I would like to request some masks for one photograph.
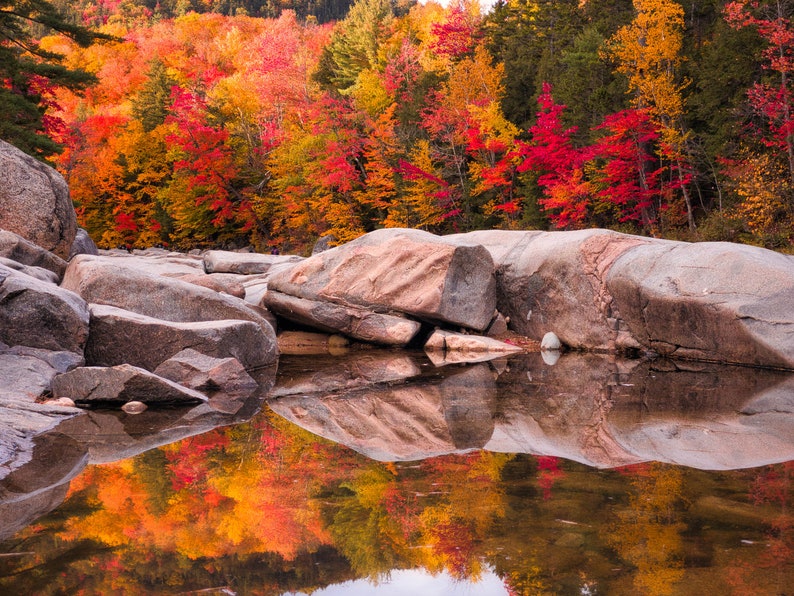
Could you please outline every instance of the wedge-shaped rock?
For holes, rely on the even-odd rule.
[[[155,369],[155,374],[191,388],[199,390],[220,390],[231,393],[252,391],[258,388],[258,384],[245,370],[241,363],[235,357],[219,358],[200,353],[192,348],[188,348],[176,354]]]
[[[63,277],[67,264],[65,260],[29,241],[17,234],[6,230],[0,230],[0,257],[6,258],[26,266],[43,268],[55,274],[58,281]]]
[[[203,258],[205,273],[232,273],[245,275],[267,273],[272,267],[289,263],[296,263],[304,259],[302,257],[290,255],[274,255],[254,253],[242,253],[218,250],[212,250],[204,253]]]
[[[88,334],[89,313],[87,304],[77,294],[49,283],[0,265],[0,341],[10,345],[22,345],[50,350],[82,353]]]
[[[212,321],[225,319],[248,320],[256,323],[275,340],[272,320],[267,312],[232,296],[227,295],[174,278],[147,273],[141,269],[141,258],[132,261],[133,265],[126,264],[124,257],[112,257],[80,255],[71,260],[61,286],[78,293],[90,303],[109,305],[166,321],[182,322]]]
[[[641,345],[663,355],[672,357],[794,369],[794,257],[755,247],[725,243],[684,243],[658,242],[634,247],[615,260],[605,279],[607,289],[632,334]]]
[[[69,397],[78,405],[120,404],[135,401],[151,405],[197,404],[207,401],[206,396],[196,391],[180,385],[137,367],[125,364],[112,367],[82,367],[56,377],[53,381],[53,396],[58,397]]]
[[[3,228],[16,233],[37,245],[54,253],[61,258],[67,258],[77,230],[76,217],[67,184],[60,173],[4,141],[0,141],[0,220]]]
[[[366,309],[339,305],[334,303],[303,299],[269,290],[265,297],[265,303],[272,312],[289,320],[333,333],[340,333],[362,341],[386,345],[403,346],[409,343],[422,326],[417,322],[401,317],[373,312]]]
[[[234,357],[247,369],[259,368],[275,363],[278,355],[276,338],[272,331],[268,333],[262,326],[251,321],[239,320],[204,321],[185,323],[166,321],[108,306],[91,304],[91,332],[85,351],[87,365],[111,366],[127,363],[152,371],[165,361],[185,349],[190,348],[207,355],[220,358]]]
[[[457,325],[478,330],[486,329],[493,316],[496,299],[493,261],[487,250],[480,246],[460,240],[455,242],[419,230],[383,229],[365,235],[351,242],[317,254],[270,278],[269,289],[308,300],[325,301],[346,306],[355,306],[381,312],[397,311],[422,320]]]

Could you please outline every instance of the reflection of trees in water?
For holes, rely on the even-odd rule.
[[[65,505],[15,538],[17,552],[36,552],[34,556],[0,557],[0,592],[48,594],[75,592],[80,581],[86,593],[146,593],[148,586],[166,586],[175,592],[225,585],[247,594],[254,585],[261,594],[307,591],[356,577],[384,580],[393,569],[424,568],[433,573],[447,572],[456,579],[476,579],[489,567],[501,577],[511,594],[578,594],[586,585],[593,593],[694,594],[704,586],[702,576],[738,593],[775,584],[784,592],[792,575],[791,463],[757,470],[714,474],[659,464],[645,464],[618,471],[598,471],[558,458],[474,452],[444,456],[419,462],[379,463],[317,437],[274,415],[262,415],[250,423],[212,431],[116,464],[90,467],[73,484]],[[739,529],[722,520],[731,506],[745,517]],[[760,544],[735,548],[747,536]]]
[[[794,461],[783,464],[763,467],[758,470],[750,485],[749,498],[754,507],[761,508],[771,507],[774,511],[760,545],[748,545],[755,556],[751,558],[734,558],[726,568],[726,581],[736,594],[755,594],[762,590],[768,590],[768,593],[784,594],[791,586],[791,576],[794,565],[794,489],[791,482],[794,478]],[[762,570],[765,581],[763,587],[759,586],[757,570]]]
[[[392,569],[422,567],[432,572],[447,571],[453,578],[479,578],[483,570],[484,553],[480,547],[496,519],[503,514],[501,469],[511,456],[481,452],[464,455],[450,455],[415,464],[372,464],[352,481],[343,485],[351,494],[326,505],[326,517],[336,545],[350,561],[357,574],[375,579],[387,575]]]
[[[627,507],[616,511],[617,521],[608,532],[607,541],[623,560],[635,568],[633,583],[639,593],[651,596],[672,594],[684,575],[682,533],[687,527],[681,520],[680,510],[682,498],[683,476],[680,469],[655,463],[635,467],[630,481],[631,491]]]

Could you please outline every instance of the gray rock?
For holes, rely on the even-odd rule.
[[[632,334],[643,347],[669,357],[702,360],[794,369],[794,258],[761,248],[727,243],[682,243],[658,242],[634,247],[615,260],[605,277],[606,288],[613,298],[613,302]]]
[[[156,368],[154,372],[158,375],[193,389],[215,391],[220,390],[226,393],[250,393],[258,388],[258,384],[245,370],[241,363],[236,358],[217,358],[203,354],[193,349],[189,348],[179,352]]]
[[[61,286],[76,292],[89,302],[112,306],[162,320],[176,322],[193,322],[231,319],[251,321],[259,325],[266,334],[272,337],[275,346],[275,334],[270,314],[238,298],[174,278],[143,271],[148,259],[140,257],[122,258],[116,257],[79,255],[70,262]],[[172,266],[191,267],[182,263],[167,261],[163,264],[172,270]],[[156,259],[152,259],[152,268],[156,269]]]
[[[207,288],[219,293],[224,293],[237,298],[246,299],[246,290],[242,283],[237,279],[241,276],[218,274],[192,273],[183,275],[177,276],[179,280],[199,286]]]
[[[244,253],[216,250],[211,250],[204,253],[203,258],[205,273],[230,273],[247,275],[267,273],[272,267],[280,265],[300,262],[303,258],[298,256],[286,255],[273,255],[254,253]]]
[[[45,269],[55,274],[58,281],[63,277],[67,264],[65,260],[29,241],[14,232],[0,229],[0,257],[9,259],[23,265]]]
[[[383,345],[406,346],[422,327],[419,323],[402,317],[376,313],[366,309],[340,305],[328,302],[304,299],[269,290],[265,296],[265,304],[270,311],[286,319],[332,333],[340,333],[359,340]]]
[[[91,304],[91,333],[85,349],[86,361],[89,365],[102,366],[112,366],[127,363],[153,372],[158,366],[184,349],[191,348],[203,354],[220,358],[234,357],[248,370],[264,367],[276,362],[278,355],[275,333],[265,331],[262,326],[251,321],[237,320],[200,321],[185,323],[166,321],[108,306]]]
[[[69,195],[69,189],[63,177],[55,170],[0,139],[0,220],[4,229],[11,231],[64,259],[68,257],[70,248],[74,240],[77,228],[75,211]]]
[[[90,237],[85,229],[78,227],[76,233],[76,235],[71,247],[69,254],[69,259],[70,259],[79,254],[98,255],[99,253],[98,248],[95,243]]]
[[[304,299],[329,302],[344,306],[354,306],[380,312],[399,312],[427,322],[453,324],[482,331],[491,322],[496,302],[494,268],[491,256],[483,247],[459,239],[455,242],[419,230],[383,229],[365,235],[353,241],[315,255],[282,272],[272,275],[269,281],[269,289]]]
[[[559,350],[562,348],[562,344],[557,336],[552,332],[547,332],[543,337],[541,341],[540,347],[542,351],[550,351]]]
[[[4,257],[0,257],[0,264],[8,268],[32,277],[38,280],[56,285],[59,283],[60,279],[57,274],[47,269],[39,267],[24,265],[16,261]]]
[[[334,234],[328,234],[318,239],[314,245],[311,254],[312,256],[328,250],[334,247],[338,242],[338,240]]]
[[[10,345],[22,345],[50,350],[81,353],[87,338],[89,317],[87,304],[75,293],[0,265],[0,341]]]
[[[207,397],[201,393],[160,377],[143,369],[126,364],[112,367],[82,367],[57,376],[53,381],[52,388],[54,397],[69,397],[78,405],[102,405],[121,404],[133,401],[137,401],[150,405],[196,404],[207,401]]]

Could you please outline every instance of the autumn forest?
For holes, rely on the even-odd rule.
[[[442,233],[483,229],[568,229],[606,227],[626,232],[690,240],[731,240],[791,251],[794,246],[794,29],[788,19],[794,7],[785,1],[649,0],[502,0],[485,12],[476,1],[416,4],[407,0],[301,1],[179,0],[82,0],[59,7],[69,22],[102,34],[87,44],[43,29],[36,41],[47,57],[91,78],[77,90],[36,74],[24,91],[35,96],[43,115],[39,134],[55,142],[33,152],[55,164],[68,181],[80,223],[101,247],[243,247],[304,253],[323,235],[340,244],[380,227],[412,227]],[[0,80],[6,92],[15,92],[13,79]],[[3,11],[21,2],[6,0]]]

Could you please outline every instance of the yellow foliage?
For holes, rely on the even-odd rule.
[[[634,0],[636,16],[632,23],[623,27],[609,40],[608,51],[618,61],[617,70],[627,76],[629,84],[629,92],[634,94],[634,104],[638,107],[647,107],[660,128],[662,141],[678,152],[686,138],[680,122],[684,109],[682,92],[688,85],[688,81],[680,81],[678,71],[682,61],[684,10],[675,0]]]
[[[786,166],[769,153],[755,154],[745,152],[738,166],[732,168],[730,186],[741,200],[734,211],[747,225],[753,234],[760,238],[771,233],[782,224],[785,225],[786,197],[790,196],[792,191]]]

